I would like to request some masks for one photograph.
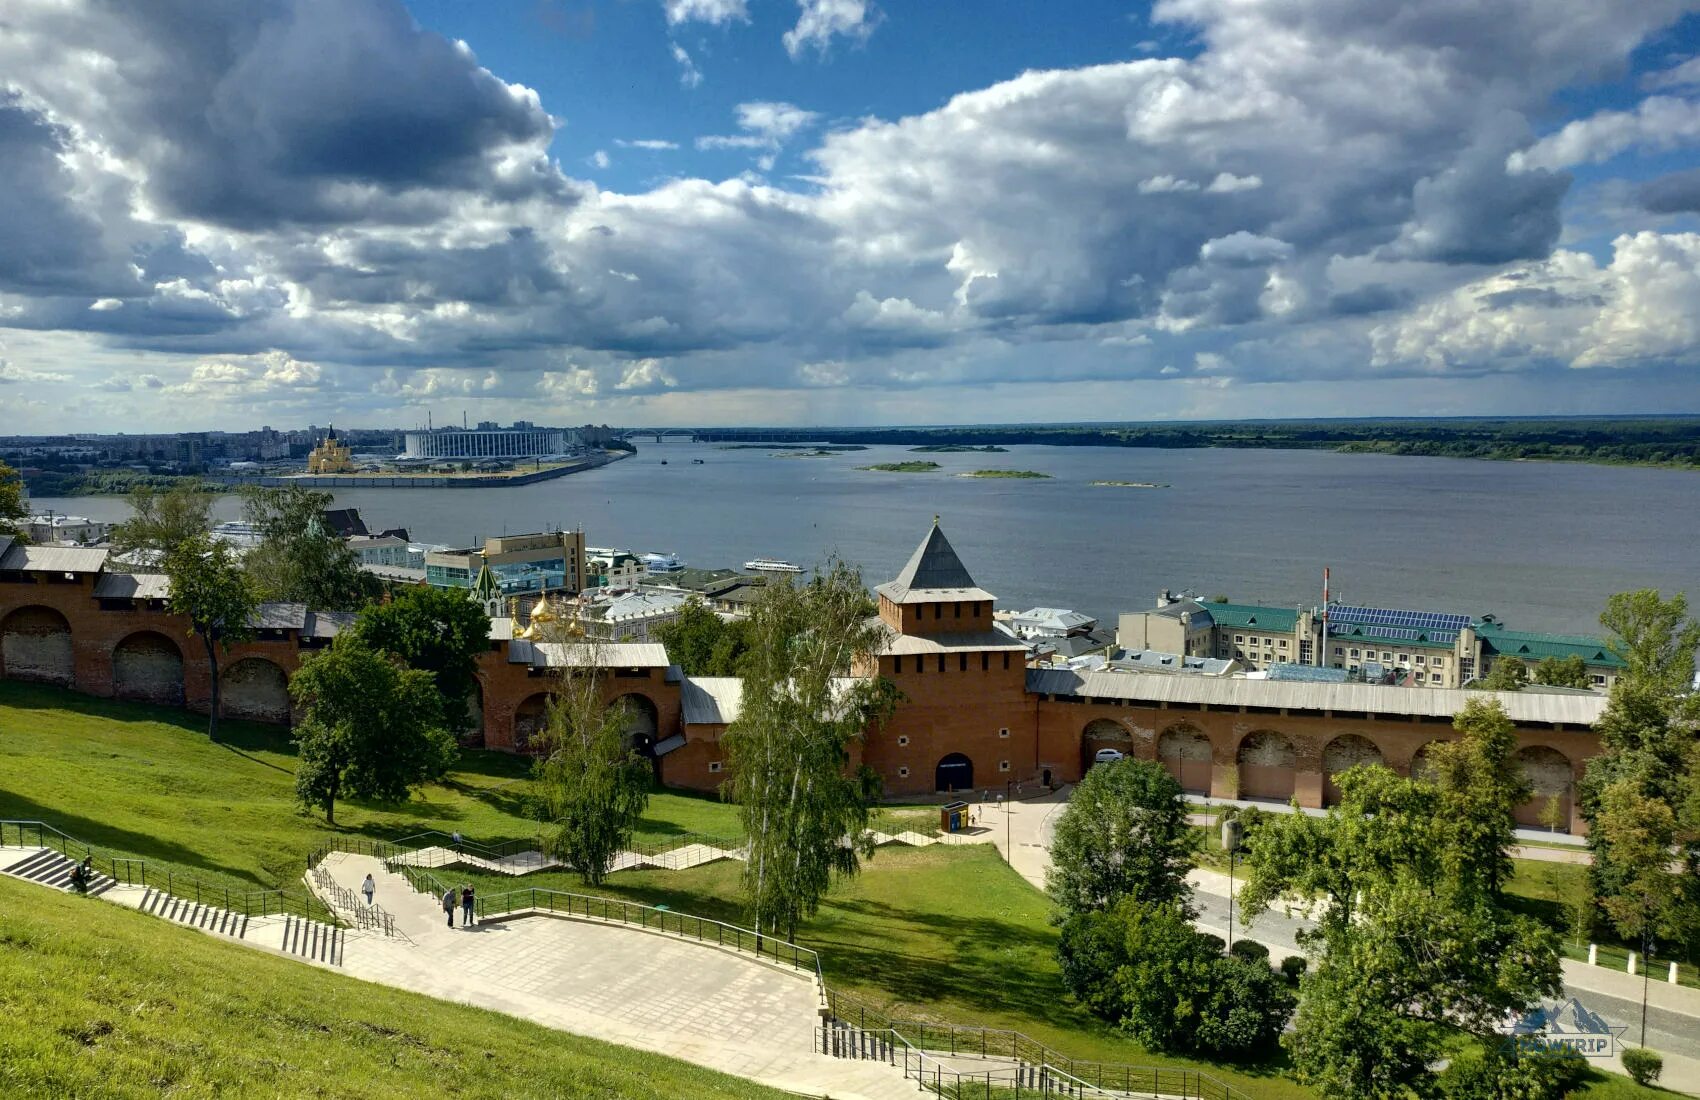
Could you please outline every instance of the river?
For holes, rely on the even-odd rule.
[[[1112,629],[1117,612],[1148,608],[1163,587],[1286,606],[1319,601],[1322,566],[1331,565],[1334,597],[1354,603],[1499,616],[1517,629],[1594,633],[1602,603],[1613,592],[1645,586],[1700,595],[1700,474],[1684,470],[1268,450],[1011,447],[1007,453],[916,454],[896,446],[808,458],[669,441],[597,470],[516,488],[351,491],[337,494],[336,505],[359,508],[369,527],[406,526],[417,540],[463,545],[488,535],[581,525],[590,544],[676,552],[693,567],[737,566],[755,556],[781,557],[806,566],[834,553],[861,566],[870,585],[895,576],[936,515],[978,583],[999,596],[999,607],[1060,606],[1097,616]],[[35,505],[111,521],[128,512],[120,497],[38,498]],[[1046,480],[967,480],[950,474],[982,468],[1026,469],[1052,475]],[[863,472],[857,466],[919,459],[937,461],[943,469],[928,474]],[[1159,489],[1093,486],[1095,479],[1164,483]],[[215,509],[220,518],[235,518],[240,503],[225,496]]]

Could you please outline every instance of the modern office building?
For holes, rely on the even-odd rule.
[[[583,532],[565,530],[522,535],[487,538],[482,548],[434,550],[424,554],[426,582],[434,586],[472,590],[477,583],[481,571],[487,567],[502,597],[544,592],[576,594],[586,585],[586,558]]]
[[[576,441],[576,433],[565,430],[516,425],[506,429],[487,423],[476,429],[438,429],[405,433],[403,458],[452,460],[500,458],[514,459],[546,457],[568,453]]]

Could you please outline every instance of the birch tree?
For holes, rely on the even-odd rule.
[[[794,939],[799,921],[813,914],[835,876],[854,874],[873,847],[867,823],[880,786],[871,768],[850,768],[851,750],[870,722],[883,722],[891,713],[895,691],[879,677],[848,679],[858,659],[876,651],[881,629],[871,617],[873,609],[858,572],[835,560],[804,585],[771,581],[750,615],[750,650],[743,667],[742,710],[724,738],[731,775],[726,792],[738,805],[749,848],[742,885],[755,928]]]
[[[601,884],[616,854],[627,847],[647,805],[652,770],[633,749],[626,734],[628,716],[623,705],[611,705],[604,699],[598,644],[580,641],[575,648],[581,655],[580,666],[566,670],[556,685],[540,737],[544,753],[535,770],[545,821],[550,827],[544,838],[544,850],[577,872],[589,885]]]

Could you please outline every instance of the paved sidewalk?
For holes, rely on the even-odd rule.
[[[345,972],[401,988],[519,1016],[555,1028],[661,1053],[776,1087],[844,1100],[912,1097],[916,1085],[888,1066],[825,1058],[811,1053],[818,998],[813,977],[708,946],[628,927],[542,916],[490,921],[470,928],[448,927],[436,900],[414,892],[403,877],[388,872],[376,858],[338,853],[324,864],[338,883],[353,888],[370,872],[378,884],[377,901],[389,909],[412,943],[369,937],[345,954]]]

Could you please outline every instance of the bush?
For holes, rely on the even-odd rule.
[[[1202,941],[1207,946],[1210,953],[1219,955],[1225,952],[1226,942],[1222,937],[1206,933],[1198,933]]]
[[[1242,939],[1234,942],[1228,953],[1233,957],[1249,963],[1261,962],[1267,966],[1270,955],[1268,947],[1256,941]]]
[[[1621,1060],[1625,1070],[1638,1085],[1649,1086],[1658,1080],[1662,1070],[1662,1056],[1656,1052],[1645,1048],[1628,1048],[1621,1053]]]
[[[1454,1057],[1439,1078],[1441,1094],[1447,1100],[1560,1100],[1579,1084],[1586,1072],[1585,1058],[1573,1051],[1553,1051],[1519,1057],[1510,1056],[1503,1046],[1467,1049]]]
[[[1307,970],[1308,962],[1304,956],[1292,955],[1283,958],[1280,964],[1280,970],[1289,982],[1296,985]]]
[[[1276,975],[1264,959],[1247,960],[1236,957],[1217,957],[1203,972],[1204,989],[1189,998],[1198,1006],[1191,1048],[1200,1053],[1236,1060],[1271,1052],[1296,1005],[1296,998],[1283,979]]]

